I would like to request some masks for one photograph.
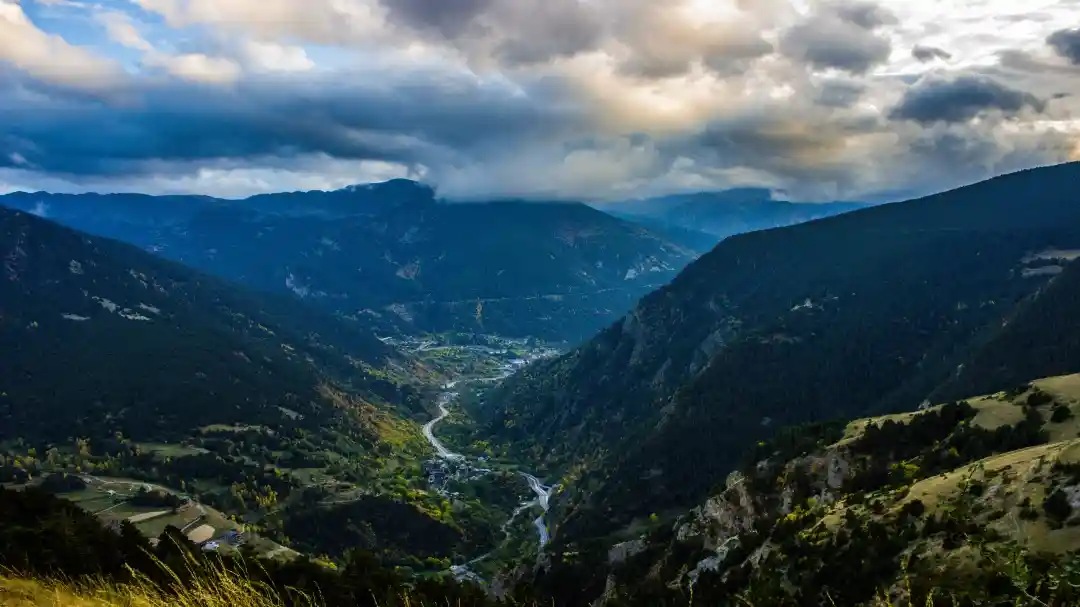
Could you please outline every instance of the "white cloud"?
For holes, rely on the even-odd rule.
[[[214,84],[225,84],[234,82],[240,77],[242,70],[238,64],[228,59],[217,57],[213,57],[199,53],[190,53],[174,55],[152,52],[145,56],[144,61],[147,65],[161,67],[174,76],[194,82]]]
[[[306,71],[314,68],[315,64],[308,56],[303,47],[250,40],[245,40],[242,45],[242,53],[247,64],[256,70],[289,72],[296,71]]]
[[[143,38],[127,14],[114,11],[106,11],[98,14],[97,18],[105,27],[109,38],[122,45],[130,48],[146,52],[153,51],[152,45]]]
[[[13,0],[0,0],[0,62],[6,62],[34,77],[48,83],[93,91],[103,91],[121,81],[124,74],[116,62],[85,49],[70,44],[60,36],[47,33],[38,28],[28,17],[20,5]]]

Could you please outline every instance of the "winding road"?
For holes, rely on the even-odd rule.
[[[425,437],[435,450],[437,457],[448,460],[464,460],[466,456],[449,450],[434,434],[434,428],[450,414],[448,407],[457,397],[459,393],[452,391],[459,381],[448,382],[443,388],[447,391],[440,394],[438,398],[439,415],[424,425],[422,430]],[[555,487],[544,485],[540,479],[529,473],[519,472],[535,495],[535,499],[522,502],[504,528],[508,527],[511,521],[519,514],[535,505],[539,505],[546,514],[549,509],[550,499]],[[533,520],[539,540],[539,553],[543,550],[550,540],[549,531],[543,514]],[[504,379],[508,376],[509,372],[499,376],[462,381],[487,383]],[[455,566],[462,572],[468,571],[462,566]],[[487,554],[473,561],[483,560]]]
[[[433,431],[434,427],[445,419],[450,414],[447,406],[457,394],[453,392],[444,392],[439,395],[438,400],[438,406],[440,414],[435,418],[423,425],[422,430],[425,437],[435,450],[438,457],[445,459],[464,459],[463,455],[452,452],[434,436]],[[457,382],[452,382],[445,387],[452,388]]]

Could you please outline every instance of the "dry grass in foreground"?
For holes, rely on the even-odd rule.
[[[10,575],[0,575],[0,606],[7,607],[282,607],[286,602],[270,588],[221,569],[188,585],[178,586],[179,592],[164,594],[147,581],[119,585],[103,581],[96,581],[74,584],[61,581],[47,581]],[[322,603],[313,598],[300,596],[299,604],[316,607]]]

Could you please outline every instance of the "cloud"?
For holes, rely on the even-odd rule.
[[[419,71],[386,77],[375,86],[359,86],[365,75],[313,74],[303,84],[271,76],[243,81],[230,89],[189,87],[181,83],[160,83],[141,89],[137,102],[120,107],[92,103],[74,104],[66,100],[20,99],[12,95],[0,94],[0,110],[10,121],[5,131],[7,147],[45,171],[75,175],[136,175],[154,171],[185,170],[188,164],[203,161],[284,163],[303,154],[322,154],[341,159],[386,161],[410,165],[433,164],[501,150],[519,140],[539,141],[587,128],[585,118],[550,104],[566,93],[548,83],[526,96],[497,82],[479,82],[463,73],[455,77]],[[209,66],[196,64],[188,68],[201,74]],[[9,81],[9,91],[19,84]]]
[[[143,38],[129,16],[125,13],[112,11],[98,13],[97,18],[105,27],[109,38],[123,46],[145,52],[154,51],[153,46]]]
[[[236,62],[227,58],[210,56],[201,52],[172,54],[160,51],[144,38],[127,14],[110,11],[96,15],[112,40],[124,46],[141,52],[144,67],[161,69],[173,76],[194,82],[216,84],[224,84],[236,81],[242,73],[242,67]]]
[[[123,81],[123,72],[117,63],[87,50],[70,44],[60,36],[48,34],[37,27],[28,17],[20,5],[13,0],[0,0],[0,63],[7,63],[44,82],[94,92],[103,92]]]
[[[727,21],[702,22],[690,11],[673,10],[661,4],[645,4],[630,12],[616,23],[618,41],[624,52],[618,67],[624,74],[645,78],[667,78],[688,73],[696,66],[713,71],[722,76],[740,75],[750,68],[754,61],[774,52],[774,45],[763,37],[760,26],[751,15],[740,12]]]
[[[872,30],[878,27],[897,23],[897,18],[891,11],[873,2],[861,2],[857,1],[841,3],[834,7],[836,15],[841,19],[868,30]]]
[[[951,59],[952,55],[945,50],[935,47],[929,46],[917,45],[912,48],[912,56],[920,62],[929,62],[936,59],[945,60]]]
[[[449,39],[460,35],[476,17],[492,4],[493,0],[382,0],[383,4],[389,11],[390,19],[414,28],[436,30]]]
[[[326,45],[358,45],[376,43],[387,39],[381,29],[383,19],[378,8],[363,0],[130,0],[145,11],[159,15],[172,27],[183,28],[199,25],[216,27],[234,33],[250,34],[263,41],[278,41],[293,40]]]
[[[835,108],[849,108],[861,99],[868,89],[867,85],[859,82],[839,80],[830,80],[822,84],[818,92],[817,103],[823,106]]]
[[[237,53],[248,67],[256,71],[300,72],[314,69],[316,64],[308,55],[304,48],[296,46],[255,41],[249,39],[242,42]]]
[[[817,69],[832,68],[856,74],[862,74],[890,59],[891,41],[874,30],[880,26],[895,21],[891,14],[876,5],[860,3],[825,5],[815,14],[783,34],[779,49],[788,57],[805,62]]]
[[[241,67],[232,60],[218,57],[213,57],[200,53],[189,53],[174,55],[158,53],[148,53],[144,60],[146,65],[162,68],[176,77],[195,82],[215,84],[222,84],[235,82],[241,74]]]
[[[956,123],[968,121],[985,112],[995,110],[1005,115],[1014,116],[1026,108],[1043,113],[1047,103],[1034,95],[1009,87],[991,78],[971,75],[966,75],[951,79],[931,78],[921,81],[909,89],[899,104],[892,111],[890,115],[893,119],[906,120],[927,124],[938,122]]]
[[[1080,65],[1080,28],[1066,29],[1056,31],[1047,38],[1047,42],[1054,50],[1058,54],[1076,65]]]
[[[73,191],[88,189],[198,192],[235,196],[256,192],[324,187],[397,176],[422,177],[450,197],[611,198],[755,185],[783,189],[798,201],[930,192],[1009,168],[1068,159],[1080,131],[1080,84],[1075,67],[1052,55],[1048,39],[1079,12],[1071,0],[1040,0],[1030,8],[995,0],[962,0],[944,11],[928,0],[887,4],[830,0],[298,0],[115,0],[52,3],[0,1],[5,11],[18,11],[20,35],[50,41],[40,53],[32,43],[18,45],[19,62],[10,60],[9,37],[0,35],[0,186]],[[59,77],[46,78],[66,61],[53,58],[80,55],[94,69],[64,69]]]

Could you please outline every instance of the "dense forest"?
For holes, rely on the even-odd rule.
[[[653,514],[689,508],[723,480],[744,451],[782,426],[915,408],[975,355],[979,348],[1056,275],[1080,247],[1080,208],[1071,202],[1072,186],[1080,177],[1080,164],[1068,164],[1017,173],[919,200],[878,206],[795,226],[733,236],[688,267],[669,285],[649,295],[625,318],[561,359],[533,366],[496,389],[474,412],[486,425],[478,434],[499,439],[510,453],[563,478],[565,491],[557,502],[557,537],[576,540],[617,532]],[[977,393],[996,384],[994,371],[966,385]]]
[[[322,313],[288,297],[254,293],[118,242],[87,236],[24,213],[0,209],[0,340],[6,345],[0,383],[0,483],[48,479],[50,472],[69,472],[158,483],[239,518],[265,535],[288,544],[291,530],[304,527],[303,518],[321,510],[321,504],[303,501],[316,492],[322,502],[350,499],[361,489],[380,511],[415,513],[405,519],[386,516],[374,521],[367,548],[388,562],[424,566],[413,554],[408,534],[431,534],[432,555],[444,558],[473,550],[468,536],[491,533],[490,524],[463,507],[450,512],[441,497],[425,494],[419,466],[428,449],[416,422],[429,418],[430,386],[440,378],[414,359],[382,343],[361,324]],[[336,543],[308,541],[302,546],[317,554],[345,555]]]
[[[693,250],[637,224],[627,222],[579,203],[532,203],[509,200],[458,204],[440,202],[431,188],[405,179],[338,190],[270,194],[234,201],[205,197],[24,193],[0,196],[0,204],[27,211],[44,204],[54,219],[75,228],[127,241],[208,273],[264,291],[297,297],[316,308],[352,317],[384,332],[482,331],[501,335],[575,341],[587,338],[626,310],[640,297],[670,280],[703,249]]]

